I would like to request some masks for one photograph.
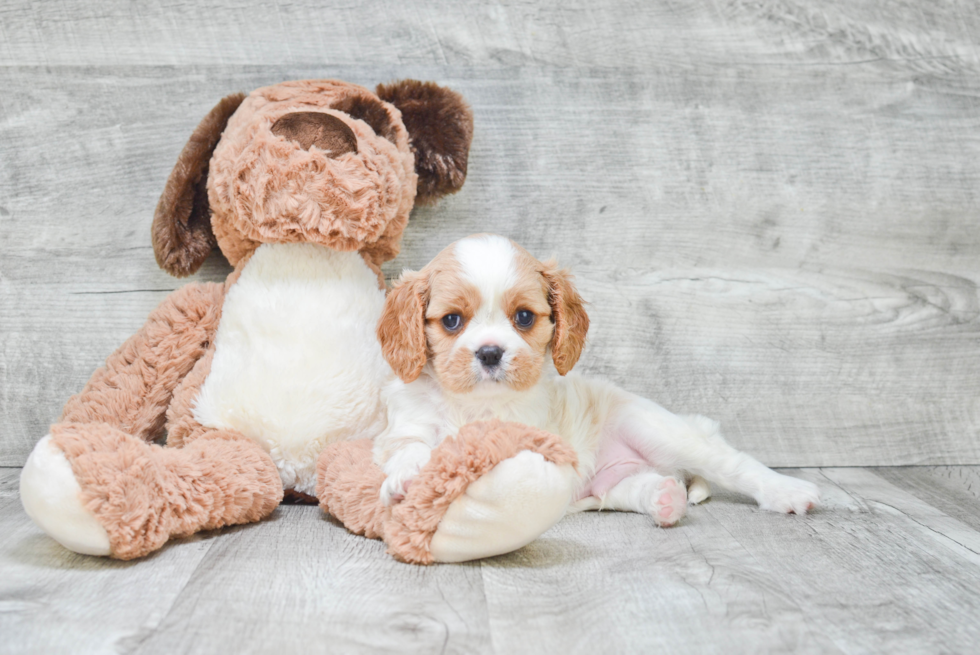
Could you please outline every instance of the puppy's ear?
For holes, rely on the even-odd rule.
[[[589,327],[589,318],[584,308],[584,302],[574,286],[571,275],[566,269],[559,269],[554,259],[544,263],[542,274],[549,284],[549,301],[552,311],[552,319],[555,325],[552,343],[552,358],[559,374],[564,375],[571,370],[580,357]]]
[[[378,84],[376,91],[380,98],[398,108],[410,137],[412,150],[415,154],[415,168],[419,177],[416,204],[433,204],[441,196],[457,192],[466,179],[468,155],[473,133],[473,116],[471,110],[460,94],[432,83],[413,80],[403,80],[389,84]]]
[[[420,374],[427,360],[427,349],[425,329],[425,315],[428,299],[428,290],[427,277],[423,272],[406,271],[386,297],[384,308],[377,327],[377,336],[381,345],[383,355],[396,374],[406,383],[416,380]]]
[[[216,245],[216,240],[212,232],[207,191],[208,166],[212,154],[229,119],[245,98],[244,93],[226,96],[209,112],[194,131],[180,154],[157,205],[152,226],[152,242],[158,265],[172,275],[182,277],[192,274],[201,266]]]

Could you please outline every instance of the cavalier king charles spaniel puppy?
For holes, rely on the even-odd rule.
[[[374,459],[387,475],[380,494],[387,505],[401,500],[417,472],[429,459],[431,449],[469,422],[494,418],[523,423],[561,436],[578,454],[579,491],[571,510],[607,509],[649,513],[660,526],[671,526],[683,516],[687,503],[700,503],[711,493],[707,480],[754,498],[764,510],[802,514],[817,505],[820,491],[812,483],[777,473],[731,446],[721,436],[717,423],[704,417],[675,415],[655,403],[605,382],[570,373],[583,347],[590,320],[567,271],[559,269],[554,261],[540,262],[515,243],[497,235],[476,235],[451,244],[419,272],[406,271],[387,297],[377,331],[385,358],[399,377],[384,389],[388,404],[388,428],[375,439]]]

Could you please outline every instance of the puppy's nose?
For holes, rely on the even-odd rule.
[[[497,366],[501,360],[504,350],[498,346],[494,345],[487,345],[479,348],[476,352],[476,356],[482,363],[484,367],[491,368]]]

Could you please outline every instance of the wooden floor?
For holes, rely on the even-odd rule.
[[[126,563],[71,554],[47,538],[25,517],[17,497],[18,468],[0,470],[0,651],[15,653],[316,653],[752,653],[976,653],[980,644],[980,467],[932,467],[784,469],[821,485],[825,506],[806,518],[761,512],[743,498],[721,495],[694,509],[675,529],[659,529],[646,516],[622,513],[588,513],[567,517],[538,541],[515,553],[477,563],[420,567],[394,562],[379,543],[352,535],[309,506],[284,506],[264,523],[225,530],[174,543],[148,559]]]

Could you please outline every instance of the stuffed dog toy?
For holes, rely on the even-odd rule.
[[[409,80],[377,87],[376,93],[346,82],[313,80],[282,83],[222,99],[193,132],[166,184],[153,220],[152,239],[158,265],[176,277],[194,273],[216,246],[235,268],[225,283],[189,284],[172,293],[66,405],[60,420],[36,446],[21,473],[21,499],[28,514],[49,535],[74,552],[130,559],[158,550],[169,538],[264,518],[287,496],[309,501],[317,490],[317,462],[326,474],[331,461],[321,458],[329,444],[380,434],[387,421],[380,391],[392,374],[374,333],[386,297],[379,265],[395,256],[412,207],[457,191],[464,182],[472,130],[472,113],[457,93],[433,84]],[[450,493],[419,487],[433,501],[418,522],[403,515],[389,531],[405,544],[403,560],[450,561],[496,554],[527,543],[559,519],[572,493],[566,481],[575,457],[533,430],[495,424],[482,427],[489,444],[498,434],[509,447],[475,463],[477,451],[462,449],[451,456],[468,463],[466,475],[456,477]],[[344,473],[335,473],[321,489],[344,517]],[[368,533],[383,537],[387,510],[381,510]],[[366,522],[349,513],[358,531]],[[481,511],[481,504],[492,503],[494,512]],[[166,434],[166,448],[153,444]],[[514,485],[515,476],[531,484]]]

